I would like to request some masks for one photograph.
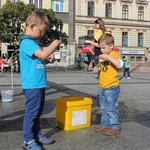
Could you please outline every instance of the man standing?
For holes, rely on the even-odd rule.
[[[127,78],[126,79],[130,79],[130,70],[129,72],[130,67],[130,63],[128,55],[126,55],[124,59],[124,66],[123,79]],[[128,77],[126,78],[126,74],[127,72]]]

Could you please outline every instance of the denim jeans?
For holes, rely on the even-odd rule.
[[[24,93],[26,98],[26,102],[25,104],[26,108],[25,113],[23,125],[24,139],[25,142],[28,142],[36,138],[41,134],[40,121],[40,117],[42,114],[44,106],[45,100],[45,88],[40,88],[38,89],[29,89],[23,90]]]
[[[117,108],[118,104],[117,100],[120,92],[120,86],[113,86],[107,89],[101,89],[100,87],[99,92],[99,101],[102,115],[101,117],[101,121],[100,121],[102,126],[106,128],[120,129],[120,124],[118,115],[118,111]]]
[[[96,67],[99,63],[99,57],[94,57],[94,66]]]

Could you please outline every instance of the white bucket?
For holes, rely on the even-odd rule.
[[[13,100],[13,90],[3,90],[2,92],[1,90],[2,101],[5,102],[12,102]]]

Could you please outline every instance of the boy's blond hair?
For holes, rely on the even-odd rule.
[[[106,42],[107,45],[114,44],[114,37],[110,34],[104,33],[106,34],[104,34],[99,38],[98,43],[99,44],[103,42]]]
[[[38,11],[34,11],[30,13],[27,18],[25,23],[27,27],[30,23],[32,23],[36,25],[46,24],[49,28],[49,21],[47,17],[43,12]]]

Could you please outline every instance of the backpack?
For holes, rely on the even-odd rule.
[[[81,61],[81,57],[78,57],[77,60],[79,63]]]

